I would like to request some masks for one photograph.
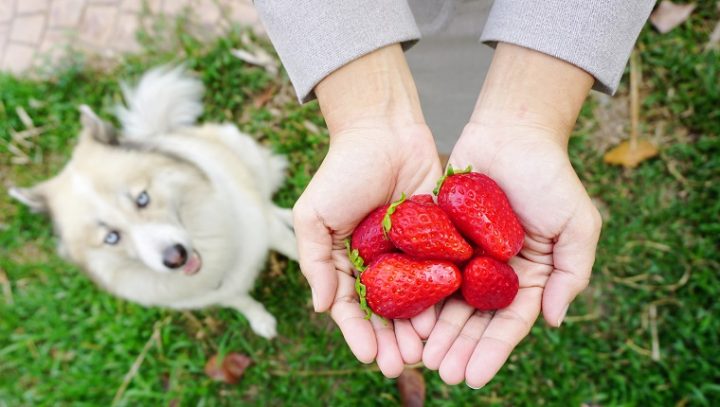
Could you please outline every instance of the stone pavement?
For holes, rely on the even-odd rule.
[[[191,12],[192,20],[203,28],[203,34],[220,35],[231,23],[252,27],[257,33],[265,33],[251,0],[0,0],[0,70],[21,74],[37,66],[44,66],[62,56],[70,45],[75,49],[111,59],[139,49],[135,36],[138,29],[144,27],[156,17],[172,17],[184,12]],[[437,15],[416,13],[419,25],[425,30],[423,39],[407,53],[408,62],[415,77],[426,118],[435,136],[439,151],[448,154],[469,117],[488,68],[493,49],[479,43],[478,39],[490,7],[491,0],[437,0]],[[450,19],[434,18],[444,14],[454,16]]]
[[[264,32],[251,0],[0,0],[0,70],[21,74],[33,67],[43,65],[61,56],[71,44],[76,49],[109,58],[114,58],[125,53],[137,50],[136,32],[149,17],[156,16],[172,17],[187,11],[191,13],[195,22],[217,36],[229,27],[230,22],[251,27],[260,32]]]
[[[407,59],[416,83],[427,123],[433,132],[439,152],[448,155],[468,120],[489,67],[493,52],[492,48],[478,41],[491,6],[491,0],[455,0],[452,12],[453,18],[447,22],[445,27],[438,32],[423,33],[423,39],[407,52]],[[421,29],[425,26],[418,18]]]

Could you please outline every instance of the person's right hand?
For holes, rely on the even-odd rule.
[[[298,242],[301,269],[312,289],[314,307],[319,313],[328,310],[340,328],[351,350],[360,361],[370,364],[374,359],[385,376],[397,377],[406,365],[421,361],[423,341],[436,323],[433,307],[412,320],[394,320],[386,324],[376,317],[366,320],[355,292],[353,270],[347,256],[345,241],[363,218],[374,209],[399,198],[401,194],[430,193],[441,174],[440,163],[432,136],[423,119],[413,82],[399,45],[378,50],[343,67],[326,78],[315,88],[330,134],[330,149],[321,166],[294,207],[294,224]]]

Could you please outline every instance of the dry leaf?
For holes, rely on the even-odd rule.
[[[256,48],[253,53],[246,50],[238,49],[231,50],[231,54],[249,64],[262,67],[270,74],[275,76],[278,72],[278,66],[274,58],[262,48]]]
[[[642,162],[657,155],[658,151],[657,147],[649,141],[644,139],[638,139],[634,146],[633,146],[631,141],[624,141],[617,146],[606,153],[604,157],[604,162],[609,164],[620,165],[624,166],[626,168],[634,168]]]
[[[425,383],[423,375],[418,369],[406,368],[397,380],[397,385],[403,407],[421,407],[424,405],[425,397]]]
[[[212,356],[205,366],[205,373],[214,380],[230,384],[234,384],[238,382],[252,361],[248,356],[237,353],[228,353],[218,365],[218,355]]]
[[[271,85],[259,94],[255,96],[253,100],[253,104],[255,108],[260,108],[266,105],[273,97],[277,91],[277,85]]]
[[[661,33],[666,33],[670,31],[687,20],[694,9],[696,5],[694,3],[684,4],[676,4],[667,0],[663,0],[657,8],[650,14],[650,21],[655,28]]]

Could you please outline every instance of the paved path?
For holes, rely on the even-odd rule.
[[[43,66],[63,55],[69,44],[77,49],[112,59],[138,48],[135,36],[138,29],[158,16],[176,16],[185,10],[191,12],[195,21],[210,35],[221,35],[230,22],[254,28],[256,32],[264,32],[251,0],[0,0],[0,69],[21,74],[36,66]],[[439,150],[448,154],[469,117],[493,53],[490,48],[479,43],[478,39],[490,6],[490,0],[453,0],[445,4],[451,4],[455,15],[440,32],[426,34],[421,42],[409,51],[407,56],[417,84],[427,120],[435,135]],[[437,32],[440,27],[432,24],[434,16],[417,14],[420,26]]]
[[[0,69],[16,73],[23,73],[32,67],[45,64],[61,56],[69,44],[80,50],[111,58],[139,48],[134,36],[140,26],[152,16],[175,16],[190,9],[198,24],[214,35],[221,34],[230,21],[263,31],[251,0],[0,0]]]
[[[490,0],[455,0],[454,18],[448,22],[448,26],[439,32],[425,34],[420,42],[407,52],[407,58],[418,88],[425,117],[434,135],[439,152],[448,155],[469,118],[488,69],[493,52],[492,48],[480,43],[479,38],[491,5]]]

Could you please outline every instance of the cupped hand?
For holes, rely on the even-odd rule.
[[[430,193],[442,172],[430,130],[424,124],[410,124],[395,126],[388,123],[379,122],[338,129],[332,136],[329,151],[318,171],[294,207],[294,219],[299,248],[300,266],[311,287],[315,310],[319,312],[328,310],[340,328],[351,350],[360,361],[369,363],[375,360],[383,373],[389,377],[396,377],[402,372],[404,365],[419,362],[422,354],[422,339],[427,337],[435,323],[435,309],[430,309],[412,320],[397,320],[386,323],[376,317],[366,321],[355,291],[353,270],[346,253],[345,241],[363,218],[374,209],[400,197],[401,193]]]
[[[468,164],[476,171],[489,175],[501,186],[524,227],[526,235],[523,249],[509,262],[519,276],[520,289],[511,306],[493,313],[476,311],[458,296],[446,301],[424,349],[423,360],[427,368],[438,369],[442,379],[450,385],[464,381],[473,388],[482,387],[495,376],[513,349],[529,332],[541,310],[547,323],[554,327],[560,326],[570,303],[588,284],[601,226],[601,218],[572,167],[567,154],[566,136],[546,127],[509,124],[471,123],[466,127],[449,160],[454,168],[465,168]]]

